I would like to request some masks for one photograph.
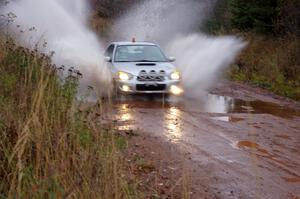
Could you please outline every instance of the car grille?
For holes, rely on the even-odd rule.
[[[162,70],[158,72],[157,72],[154,70],[152,70],[148,72],[144,70],[142,70],[141,72],[140,70],[139,76],[138,74],[137,80],[143,82],[152,81],[157,82],[161,82],[165,80],[166,72],[163,70]]]
[[[164,84],[149,85],[145,84],[137,84],[136,86],[136,90],[139,91],[162,91],[166,90],[166,85]]]

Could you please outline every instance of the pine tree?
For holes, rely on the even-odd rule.
[[[232,0],[232,15],[233,13],[232,22],[233,27],[245,31],[249,31],[253,30],[257,32],[264,33],[271,33],[274,31],[277,7],[277,0]]]

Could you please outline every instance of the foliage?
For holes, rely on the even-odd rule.
[[[300,7],[300,1],[298,0],[278,0],[278,17],[276,27],[276,32],[282,35],[287,34],[294,34],[298,36],[299,38],[300,34],[300,11],[299,13]]]
[[[253,30],[260,33],[272,33],[275,28],[275,21],[277,14],[276,7],[277,9],[277,0],[246,0],[248,1],[242,0],[232,0],[232,23],[233,27],[243,31]]]
[[[17,46],[11,40],[5,43],[1,42],[0,61],[0,177],[0,198],[132,198],[137,197],[136,191],[128,191],[132,185],[128,185],[123,177],[118,151],[126,146],[126,141],[115,134],[111,127],[103,127],[94,119],[98,114],[102,114],[101,107],[106,105],[99,102],[97,106],[92,108],[82,108],[79,102],[75,101],[75,97],[77,89],[78,77],[72,73],[65,79],[60,78],[61,71],[51,64],[49,56]]]
[[[256,85],[270,90],[278,94],[290,97],[294,99],[300,100],[300,56],[299,58],[300,50],[300,1],[296,0],[265,0],[267,1],[251,0],[247,1],[241,0],[218,0],[214,14],[207,24],[208,29],[210,33],[219,34],[230,33],[238,34],[243,37],[249,44],[247,48],[242,54],[235,65],[230,68],[229,75],[232,79],[239,81],[249,82]]]
[[[251,34],[246,36],[249,41],[249,45],[245,52],[240,57],[236,64],[232,66],[228,73],[230,77],[235,80],[249,82],[253,84],[270,90],[280,95],[286,96],[300,101],[300,57],[298,56],[300,52],[300,38],[293,36],[289,36],[276,40],[274,38],[252,35]]]

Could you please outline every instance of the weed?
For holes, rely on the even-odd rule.
[[[105,130],[97,121],[93,120],[95,114],[100,113],[103,107],[94,107],[89,110],[79,110],[75,99],[79,77],[71,75],[63,80],[57,74],[59,70],[51,62],[51,56],[43,55],[25,48],[18,47],[11,41],[5,42],[1,41],[0,70],[0,175],[0,198],[133,198],[138,197],[137,191],[122,176],[119,150],[123,150],[127,145],[125,138],[116,136],[114,131],[109,128]]]

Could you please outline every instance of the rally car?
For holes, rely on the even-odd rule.
[[[112,75],[115,88],[122,93],[165,93],[177,95],[181,95],[183,92],[181,85],[181,75],[180,73],[173,63],[176,59],[172,57],[167,58],[159,46],[153,43],[139,42],[131,41],[133,42],[114,42],[110,44],[105,52],[105,60],[108,64]]]

